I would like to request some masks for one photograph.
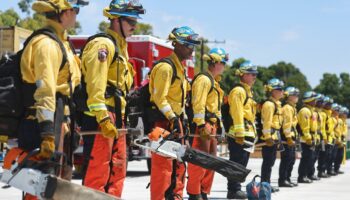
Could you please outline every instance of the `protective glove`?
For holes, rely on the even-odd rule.
[[[50,158],[53,153],[54,153],[55,149],[55,137],[50,135],[46,135],[48,136],[42,136],[42,140],[41,144],[40,153],[39,152],[38,157],[46,159]]]
[[[182,131],[182,127],[180,126],[182,126],[180,121],[178,117],[173,117],[170,121],[170,129],[174,135],[175,138],[178,138],[180,132],[181,133]]]
[[[307,139],[306,142],[307,145],[312,146],[313,142],[312,139]]]
[[[292,138],[287,138],[287,144],[290,148],[291,147],[295,146],[295,143]]]
[[[102,135],[107,138],[113,138],[118,137],[118,131],[115,126],[111,121],[110,119],[107,119],[99,123],[101,130]]]
[[[265,140],[266,146],[271,147],[274,145],[274,141],[271,137]]]
[[[209,126],[211,125],[203,124],[202,126],[201,124],[198,128],[198,131],[201,139],[204,141],[209,140],[210,138],[211,131]]]
[[[240,145],[244,145],[244,137],[235,137],[235,142]]]
[[[328,143],[328,139],[327,138],[323,138],[323,140],[326,146]]]

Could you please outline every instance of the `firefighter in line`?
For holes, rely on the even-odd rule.
[[[276,158],[277,146],[276,142],[278,141],[279,130],[281,129],[283,122],[282,109],[280,100],[284,97],[284,91],[283,89],[284,85],[283,81],[276,78],[272,78],[274,79],[270,79],[265,87],[268,98],[262,105],[261,114],[261,119],[263,126],[261,140],[265,141],[265,144],[262,148],[262,153],[263,161],[261,169],[261,181],[270,183],[272,168],[275,162]],[[272,186],[272,192],[277,192],[279,191],[278,187]]]
[[[217,148],[217,139],[215,138],[218,129],[222,128],[221,125],[221,106],[223,99],[224,91],[220,88],[219,81],[224,71],[228,56],[223,48],[214,48],[209,51],[209,53],[204,55],[203,58],[208,64],[208,71],[204,73],[200,73],[196,75],[192,83],[192,100],[191,104],[193,111],[193,121],[196,126],[196,131],[195,135],[201,136],[193,139],[192,147],[213,155],[216,156]],[[212,184],[214,177],[214,171],[205,169],[192,164],[188,164],[188,177],[187,190],[190,200],[208,199],[207,194],[210,194]]]
[[[339,104],[335,103],[334,102],[331,106],[332,112],[330,119],[330,123],[332,124],[330,132],[330,137],[331,137],[330,141],[332,145],[332,147],[331,151],[327,160],[327,174],[331,176],[335,176],[337,175],[334,170],[334,164],[337,154],[338,150],[337,143],[338,142],[337,139],[338,134],[336,133],[339,131],[338,127],[339,123],[338,119],[339,115],[339,108],[340,110]]]
[[[344,134],[344,122],[341,116],[342,115],[341,110],[342,112],[342,106],[340,105],[338,105],[335,112],[335,117],[337,121],[337,125],[335,127],[335,132],[334,130],[335,136],[335,144],[334,151],[336,152],[333,159],[333,169],[334,173],[338,175],[339,173],[340,166],[342,162],[344,154],[344,139],[345,141]]]
[[[346,151],[346,140],[347,136],[348,128],[347,122],[346,122],[349,111],[346,107],[341,107],[340,111],[339,112],[339,119],[342,120],[342,127],[340,128],[341,132],[341,134],[339,138],[340,139],[338,147],[337,156],[335,160],[334,167],[334,172],[338,174],[344,174],[344,172],[340,170],[340,166],[342,163],[343,162]]]
[[[326,122],[325,128],[326,134],[326,148],[324,160],[321,160],[321,164],[319,164],[321,168],[321,175],[323,172],[323,176],[326,178],[331,176],[331,173],[328,173],[328,168],[330,161],[331,163],[332,154],[334,146],[333,142],[334,134],[334,121],[332,118],[332,112],[333,99],[329,97],[325,97],[324,99],[324,103],[323,108],[324,106],[324,111],[326,114],[326,118],[325,122]]]
[[[299,98],[300,92],[298,88],[294,87],[288,87],[285,89],[286,103],[282,108],[283,118],[283,127],[282,125],[283,130],[282,139],[285,143],[283,144],[284,148],[284,151],[280,153],[281,158],[279,170],[279,178],[278,183],[279,187],[292,187],[297,186],[297,183],[292,183],[290,178],[296,158],[295,155],[296,137],[297,139],[299,133],[297,132],[296,127],[298,122],[297,115],[297,111],[296,106]]]
[[[298,112],[298,128],[302,136],[301,135],[302,156],[300,160],[298,171],[299,176],[298,177],[298,183],[312,183],[312,180],[308,178],[308,174],[309,174],[313,165],[313,160],[315,144],[315,139],[317,128],[317,115],[314,111],[316,103],[316,99],[317,95],[314,91],[306,91],[303,96],[303,105],[302,109]]]
[[[321,118],[320,121],[320,132],[321,140],[323,140],[324,146],[324,150],[320,151],[318,157],[318,167],[317,165],[318,175],[316,175],[320,178],[328,178],[329,176],[325,173],[326,167],[326,160],[327,154],[329,151],[329,145],[327,133],[326,127],[327,128],[328,115],[327,114],[330,110],[331,100],[329,97],[325,96],[322,100],[322,104],[321,101],[317,101],[317,107],[316,111],[318,112],[318,116]],[[323,105],[318,105],[321,104]]]
[[[239,68],[235,71],[235,75],[239,77],[240,83],[235,86],[230,92],[228,97],[229,109],[230,117],[232,118],[233,122],[227,134],[227,138],[230,156],[229,160],[242,164],[243,166],[247,166],[249,159],[250,153],[244,150],[246,147],[245,140],[252,142],[254,142],[256,135],[256,131],[254,123],[255,121],[256,107],[256,103],[253,99],[253,93],[252,88],[255,82],[258,73],[256,65],[254,65],[249,61],[245,61],[247,62],[242,63]],[[241,188],[241,183],[235,181],[229,180],[227,185],[228,189],[227,198],[230,199],[247,199],[247,194]]]
[[[119,129],[124,127],[123,118],[124,118],[126,103],[126,94],[131,84],[126,80],[129,80],[129,71],[132,67],[129,61],[126,38],[131,36],[136,27],[137,21],[145,11],[141,5],[130,1],[124,1],[114,0],[103,11],[104,16],[110,20],[110,26],[105,33],[111,38],[103,37],[96,37],[86,44],[82,53],[82,68],[83,80],[86,85],[88,111],[83,114],[81,131],[99,130],[102,134],[84,136],[84,156],[86,159],[84,163],[84,170],[83,185],[112,195],[117,197],[121,197],[126,173],[126,164],[127,160],[126,149],[126,135],[118,132]]]
[[[161,127],[172,132],[171,136],[174,140],[184,144],[183,133],[183,129],[188,127],[183,127],[183,120],[185,118],[185,107],[186,91],[188,91],[188,84],[186,77],[185,67],[183,66],[182,61],[188,59],[192,56],[195,46],[199,45],[198,35],[189,26],[183,26],[178,28],[174,28],[169,35],[168,38],[174,48],[174,52],[168,58],[170,63],[166,62],[160,62],[154,66],[150,74],[149,91],[151,96],[150,99],[154,106],[154,112],[153,117],[156,117],[154,125],[156,127]],[[151,188],[151,200],[176,199],[182,199],[185,179],[185,163],[181,163],[175,160],[173,161],[159,155],[152,153],[151,174],[150,186]]]
[[[40,152],[37,157],[39,160],[51,158],[55,150],[61,150],[54,143],[63,145],[63,141],[57,141],[61,139],[56,137],[55,126],[61,126],[61,132],[67,136],[70,132],[68,122],[60,121],[55,121],[55,116],[59,111],[63,115],[70,116],[70,109],[68,102],[72,97],[69,95],[73,93],[72,89],[79,84],[81,75],[79,66],[80,61],[71,48],[67,38],[67,30],[75,26],[77,13],[78,15],[81,4],[77,1],[61,0],[49,0],[45,1],[37,0],[32,4],[32,9],[38,13],[44,14],[46,18],[46,24],[44,28],[51,30],[62,43],[66,52],[67,60],[63,67],[60,66],[64,55],[58,43],[46,35],[39,35],[33,38],[28,44],[24,50],[21,59],[20,66],[24,87],[26,91],[25,100],[27,105],[24,118],[19,126],[18,147],[26,151],[30,151],[40,147]],[[56,106],[59,98],[64,102],[62,110],[56,110]],[[70,181],[71,174],[59,174]],[[23,198],[27,200],[37,198],[28,194]],[[34,86],[34,90],[27,89]]]
[[[309,172],[308,177],[311,180],[320,180],[320,177],[316,176],[315,173],[316,169],[315,165],[317,160],[318,160],[320,152],[321,152],[325,151],[324,136],[325,133],[322,132],[322,127],[324,127],[324,120],[322,115],[321,114],[324,96],[323,94],[318,93],[315,98],[316,100],[316,104],[314,110],[315,114],[316,112],[317,120],[317,129],[315,135],[315,145],[313,157],[312,166]]]

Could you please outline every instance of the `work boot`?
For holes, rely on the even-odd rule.
[[[294,186],[292,187],[297,187],[298,185],[298,183],[294,182],[293,182],[289,179],[287,179],[288,182]]]
[[[318,177],[323,178],[329,178],[329,176],[324,172],[319,172],[318,175]]]
[[[320,178],[314,175],[310,176],[308,176],[309,179],[315,181],[321,180],[320,179]]]
[[[340,174],[344,174],[344,172],[342,171],[338,170],[336,171],[335,172],[335,173]]]
[[[201,195],[203,200],[208,200],[207,194],[202,192]]]
[[[193,194],[189,194],[189,196],[188,200],[203,200],[202,196],[199,194],[195,195]]]
[[[327,174],[331,176],[336,176],[337,174],[333,171],[335,170],[330,170],[332,171],[328,171]]]
[[[241,191],[231,192],[233,191],[228,191],[227,195],[227,199],[247,199],[247,194],[245,192]]]
[[[279,192],[280,191],[278,187],[274,186],[271,186],[271,191],[272,193]]]
[[[293,187],[293,185],[289,182],[286,180],[282,181],[279,181],[279,185],[278,183],[279,187]]]
[[[299,177],[298,179],[298,183],[312,183],[313,181],[306,177]]]

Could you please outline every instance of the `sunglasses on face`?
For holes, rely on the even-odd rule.
[[[132,19],[124,17],[123,19],[122,17],[122,20],[127,22],[130,26],[136,26],[138,22],[137,21],[137,20]]]
[[[195,48],[195,45],[186,43],[182,44],[182,45],[192,50],[196,49]]]

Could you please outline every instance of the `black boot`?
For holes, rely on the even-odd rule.
[[[294,182],[293,182],[289,179],[287,179],[288,182],[294,186],[292,187],[297,187],[298,185],[298,183]]]
[[[344,174],[344,172],[339,170],[335,171],[336,174]]]
[[[202,196],[199,194],[195,195],[193,194],[189,194],[189,196],[188,200],[203,200]]]
[[[311,180],[316,181],[320,180],[320,178],[314,175],[307,177]]]
[[[333,171],[335,170],[330,170],[332,171],[328,171],[327,174],[331,176],[336,176],[337,174]]]
[[[298,183],[312,183],[313,181],[306,177],[299,177],[298,179]]]
[[[245,192],[241,191],[231,192],[233,191],[228,191],[227,195],[227,199],[247,199],[247,194]]]
[[[207,194],[202,192],[201,195],[203,200],[208,200]]]
[[[318,175],[318,177],[323,178],[329,178],[329,176],[324,172],[319,172]]]
[[[282,181],[279,181],[278,185],[280,186],[278,187],[293,187],[293,185],[289,182],[286,180]]]

